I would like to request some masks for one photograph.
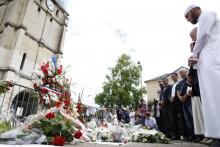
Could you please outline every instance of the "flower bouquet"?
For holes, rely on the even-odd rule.
[[[70,89],[71,81],[65,77],[65,72],[62,65],[60,63],[60,58],[59,56],[55,58],[54,57],[50,60],[46,62],[41,66],[40,70],[33,72],[35,73],[34,88],[40,92],[40,101],[43,106],[48,110],[44,117],[32,123],[31,127],[41,129],[46,137],[49,144],[60,145],[64,145],[66,142],[71,143],[74,139],[78,139],[82,136],[81,129],[85,129],[84,125],[78,120],[79,113],[78,112],[77,106],[73,104],[73,102],[71,98],[71,94]]]
[[[80,139],[82,135],[83,135],[81,131],[85,130],[85,126],[80,122],[78,118],[79,114],[76,106],[72,101],[70,89],[71,81],[65,77],[65,71],[60,63],[60,56],[54,56],[48,61],[43,63],[41,67],[33,72],[33,87],[39,94],[36,95],[40,100],[43,110],[33,115],[28,116],[25,122],[16,128],[6,132],[0,134],[0,138],[10,144],[18,144],[43,143],[55,145],[62,146],[66,143],[70,143],[76,139]]]
[[[166,138],[164,134],[160,132],[155,130],[139,129],[140,130],[136,130],[133,134],[131,140],[131,141],[135,142],[150,143],[168,144],[169,143],[169,139]]]

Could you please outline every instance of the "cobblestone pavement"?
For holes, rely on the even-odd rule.
[[[119,146],[130,147],[209,147],[207,146],[202,144],[189,142],[188,142],[175,141],[170,144],[159,144],[143,143],[133,143],[131,142],[127,144],[123,144],[113,143],[114,144],[108,143],[99,144],[93,143],[85,143],[74,145],[66,145],[64,146],[71,147],[115,147]]]

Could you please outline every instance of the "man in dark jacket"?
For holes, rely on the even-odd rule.
[[[173,135],[171,127],[172,117],[172,112],[171,108],[170,101],[172,86],[168,84],[168,80],[169,79],[165,78],[163,80],[163,86],[164,88],[162,94],[162,105],[164,124],[165,128],[164,132],[166,136],[172,139],[173,139],[174,136]]]

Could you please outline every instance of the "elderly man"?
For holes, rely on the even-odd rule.
[[[192,111],[191,98],[187,93],[187,89],[189,85],[188,86],[187,79],[187,70],[183,69],[182,68],[179,72],[179,76],[180,75],[182,79],[179,83],[177,87],[177,95],[179,99],[182,103],[183,117],[182,123],[184,128],[183,133],[185,137],[188,137],[185,139],[190,141],[193,140],[195,136],[194,135],[194,131],[193,120]],[[186,125],[183,124],[186,123]]]
[[[195,134],[196,134],[198,139],[202,139],[202,136],[204,136],[204,121],[202,111],[202,105],[200,96],[200,92],[198,79],[197,70],[192,68],[194,67],[192,66],[190,66],[189,75],[188,73],[189,82],[192,87],[192,90],[188,93],[191,93],[192,102],[192,106],[193,118],[194,128]],[[195,28],[190,32],[190,36],[193,42],[193,43],[190,44],[191,50],[191,52],[195,44],[197,31],[197,28]]]
[[[202,104],[203,111],[205,124],[205,136],[209,137],[214,138],[220,139],[220,116],[219,118],[220,110],[220,96],[219,92],[220,82],[220,22],[215,12],[202,12],[201,8],[194,5],[190,5],[185,12],[185,18],[193,24],[198,24],[196,40],[195,45],[193,49],[193,54],[192,59],[198,58],[198,62],[196,65],[197,70],[199,79]]]

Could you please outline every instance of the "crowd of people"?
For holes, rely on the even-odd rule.
[[[123,123],[130,123],[131,126],[137,125],[141,125],[145,126],[150,129],[154,129],[159,130],[159,129],[156,122],[155,118],[153,117],[151,112],[148,108],[144,100],[142,98],[138,107],[135,111],[133,108],[131,108],[128,110],[120,108],[118,109],[116,113],[117,113],[117,121]]]
[[[199,6],[192,5],[187,8],[184,15],[187,21],[191,22],[193,24],[197,24],[199,25],[191,30],[190,34],[191,40],[190,47],[192,55],[188,60],[189,70],[182,69],[178,72],[171,73],[172,84],[169,84],[168,78],[163,78],[158,82],[160,89],[159,99],[155,99],[152,112],[148,108],[143,99],[141,99],[138,109],[123,110],[121,108],[117,110],[117,121],[124,123],[129,123],[133,125],[141,124],[150,128],[158,130],[164,133],[168,138],[177,140],[198,141],[205,143],[217,142],[217,146],[220,145],[219,141],[220,137],[220,100],[219,96],[220,78],[220,22],[215,12],[203,12]]]
[[[154,118],[155,116],[160,131],[164,133],[168,138],[177,140],[178,139],[191,141],[195,139],[195,133],[194,129],[193,116],[191,98],[191,83],[186,69],[182,69],[177,73],[172,73],[171,76],[173,83],[171,86],[167,78],[162,79],[159,81],[160,91],[159,100],[155,99],[154,104]],[[180,75],[182,80],[178,80]]]
[[[154,117],[156,118],[159,130],[166,134],[171,139],[193,140],[200,141],[203,139],[203,142],[208,143],[214,140],[216,144],[220,146],[219,140],[220,138],[220,116],[219,118],[220,108],[219,90],[220,84],[220,22],[215,12],[207,11],[203,12],[199,6],[192,5],[187,8],[184,15],[187,21],[193,24],[199,24],[195,29],[194,27],[190,33],[191,40],[190,47],[192,55],[188,60],[189,70],[182,70],[178,73],[172,73],[171,78],[173,82],[172,85],[168,84],[168,79],[166,78],[159,81],[160,93],[159,100],[155,100],[154,107]],[[181,81],[177,80],[180,75]]]

